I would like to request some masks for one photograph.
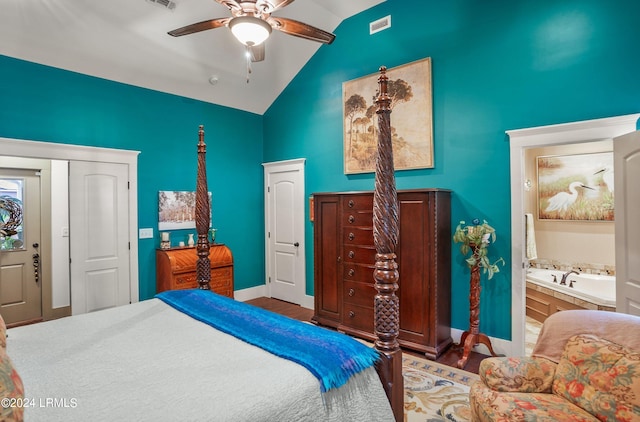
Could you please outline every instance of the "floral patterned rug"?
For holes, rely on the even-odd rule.
[[[405,355],[403,357],[403,369],[405,396],[404,400],[405,414],[405,422],[429,422],[444,421],[465,422],[471,420],[468,396],[470,385],[478,379],[478,375],[462,370],[417,357]]]

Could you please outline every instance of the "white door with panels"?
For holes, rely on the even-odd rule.
[[[72,161],[69,168],[70,236],[71,278],[71,306],[73,315],[84,313],[131,303],[130,288],[130,269],[129,220],[128,166],[124,164]]]
[[[615,194],[614,198],[615,216],[616,272],[617,287],[616,294],[616,311],[640,316],[640,219],[640,190],[637,185],[640,178],[640,131],[636,131],[614,139],[614,171]]]
[[[264,164],[265,180],[265,206],[267,286],[270,297],[275,298],[297,304],[304,303],[306,283],[305,268],[304,213],[305,200],[304,193],[304,159],[286,161]]]

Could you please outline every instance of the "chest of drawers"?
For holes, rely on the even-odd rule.
[[[400,329],[398,340],[403,347],[422,352],[429,358],[436,359],[452,342],[450,326],[450,268],[451,250],[450,191],[437,189],[398,191],[400,225],[399,240],[396,250],[399,269]],[[346,333],[367,339],[373,339],[374,319],[373,303],[376,293],[373,276],[376,252],[373,237],[373,192],[368,192],[314,194],[314,292],[315,308],[313,320],[319,324],[333,327]]]

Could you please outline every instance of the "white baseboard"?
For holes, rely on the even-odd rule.
[[[300,306],[308,309],[314,310],[314,296],[305,295],[305,296],[302,303],[301,302]]]
[[[234,291],[234,298],[238,301],[244,302],[250,300],[262,297],[268,297],[267,286],[265,285],[258,286]],[[305,295],[300,306],[309,309],[314,310],[314,296]]]
[[[250,300],[262,297],[267,297],[267,292],[266,285],[257,286],[245,289],[239,290],[234,291],[234,298],[238,301],[244,302]]]

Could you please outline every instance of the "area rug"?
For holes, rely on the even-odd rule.
[[[404,422],[427,422],[444,421],[465,422],[471,420],[468,395],[471,384],[479,379],[478,375],[462,370],[417,357],[404,354],[403,362],[404,388],[405,392],[404,403]]]

